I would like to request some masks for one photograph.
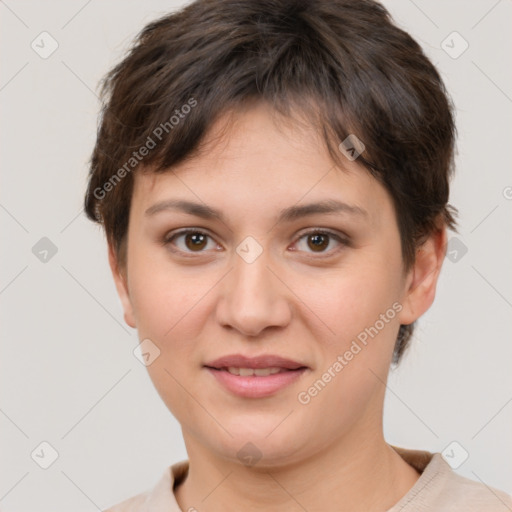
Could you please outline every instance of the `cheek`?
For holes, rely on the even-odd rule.
[[[183,386],[187,389],[192,389],[189,374],[195,364],[199,365],[199,355],[197,349],[206,312],[207,301],[203,299],[213,284],[208,282],[208,275],[203,278],[192,277],[191,273],[174,268],[168,262],[152,260],[143,250],[133,250],[129,257],[130,293],[140,340],[149,339],[159,348],[159,356],[146,368],[155,387],[163,401],[174,415],[180,418],[186,418],[190,404],[190,398],[183,391]]]
[[[199,326],[198,322],[190,321],[199,313],[202,298],[206,295],[213,284],[206,274],[199,277],[196,272],[174,266],[164,258],[152,258],[142,249],[133,249],[129,257],[130,295],[140,337],[152,337],[164,346],[174,339],[193,337],[194,326]]]
[[[359,265],[348,266],[323,275],[321,279],[308,279],[300,293],[306,298],[305,302],[318,316],[329,329],[330,335],[325,339],[342,345],[350,341],[366,328],[375,324],[379,319],[381,314],[385,314],[391,308],[392,310],[388,316],[386,325],[394,323],[395,312],[392,307],[399,294],[398,278],[392,263],[388,265],[384,257],[365,263],[361,261]]]
[[[367,265],[361,270],[346,271],[331,276],[322,283],[309,283],[308,304],[335,334],[329,333],[323,336],[316,336],[322,355],[315,373],[302,390],[302,399],[309,403],[299,402],[308,418],[313,418],[314,429],[331,431],[333,436],[341,435],[343,429],[348,429],[371,409],[370,402],[374,403],[377,411],[384,387],[381,381],[385,381],[389,366],[398,328],[396,305],[396,285],[392,273],[382,265]]]

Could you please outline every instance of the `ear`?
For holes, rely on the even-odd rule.
[[[109,242],[108,251],[108,255],[109,263],[112,273],[117,291],[121,301],[124,312],[124,320],[131,328],[136,328],[136,323],[127,283],[126,270],[120,266],[116,255],[112,245]]]
[[[405,282],[404,294],[402,298],[402,309],[399,316],[400,323],[407,325],[415,321],[429,309],[434,300],[437,283],[446,251],[446,227],[440,229],[432,233],[416,251],[416,260],[413,266],[408,273]]]

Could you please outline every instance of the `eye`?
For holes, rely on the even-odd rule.
[[[329,231],[321,230],[311,230],[300,237],[297,245],[300,251],[306,247],[306,252],[319,253],[330,253],[337,252],[337,250],[332,248],[333,245],[340,247],[349,245],[348,241],[337,234]],[[305,240],[305,242],[301,247],[301,241]],[[332,249],[327,250],[328,248]]]
[[[187,254],[204,252],[208,250],[219,250],[219,246],[208,233],[196,228],[187,228],[167,235],[163,241],[164,245],[177,247],[170,249],[174,252],[179,252]],[[300,236],[296,245],[292,250],[301,250],[305,252],[330,255],[338,251],[333,246],[340,248],[344,246],[348,246],[349,242],[341,236],[333,232],[317,229],[308,231]]]
[[[195,253],[204,252],[205,249],[214,249],[218,246],[208,234],[198,229],[193,228],[191,229],[187,229],[181,230],[165,238],[164,243],[166,245],[173,245],[177,247],[179,252],[190,253]],[[210,241],[210,247],[207,246]],[[177,243],[180,239],[181,243]]]

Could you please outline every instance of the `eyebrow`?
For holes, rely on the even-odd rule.
[[[330,199],[304,205],[295,205],[281,210],[279,214],[276,222],[290,222],[300,218],[315,214],[325,214],[344,213],[359,217],[364,217],[368,219],[369,215],[367,211],[357,206],[348,204],[334,199]],[[205,204],[197,203],[185,200],[174,200],[170,199],[156,203],[150,207],[145,212],[145,216],[151,216],[163,211],[172,210],[177,210],[205,219],[217,219],[224,222],[226,220],[222,212]]]

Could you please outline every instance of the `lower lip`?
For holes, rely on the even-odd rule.
[[[270,396],[274,394],[299,379],[303,373],[308,369],[304,368],[294,370],[290,370],[266,376],[244,376],[234,375],[225,370],[219,370],[207,367],[205,368],[229,391],[238,396],[249,398],[260,398]]]

